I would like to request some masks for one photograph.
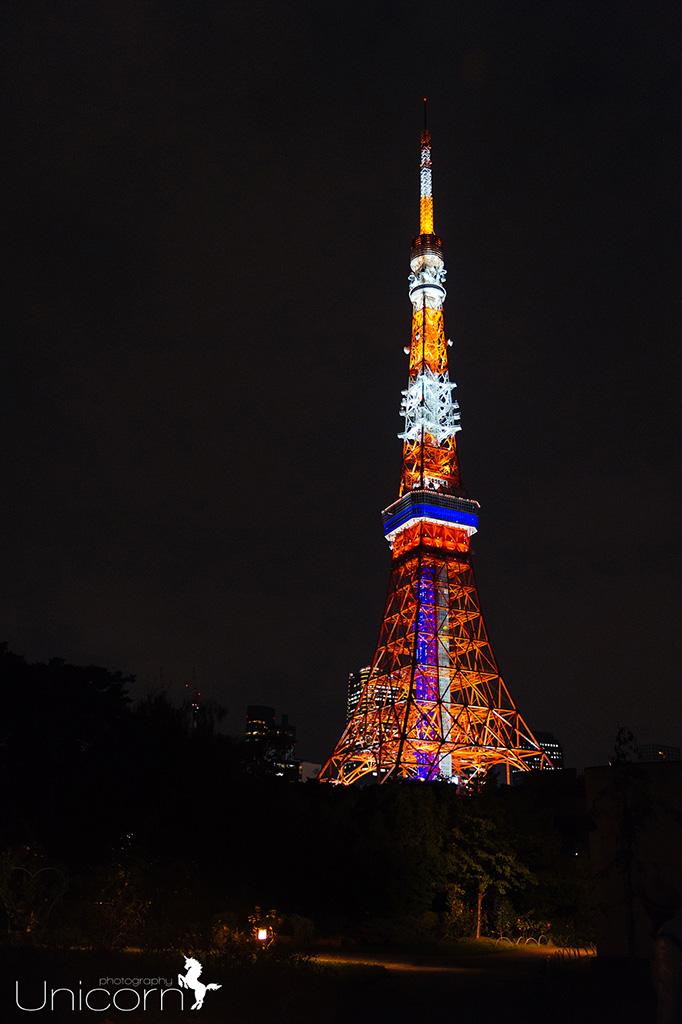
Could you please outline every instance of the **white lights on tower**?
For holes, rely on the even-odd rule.
[[[426,367],[402,393],[401,413],[405,418],[405,431],[397,436],[404,440],[418,440],[427,432],[439,444],[461,429],[459,422],[460,417],[458,401],[452,399],[452,390],[456,387],[455,383],[439,379]]]
[[[421,198],[428,198],[432,196],[432,178],[430,154],[430,148],[424,147],[421,152],[420,182],[421,188]]]

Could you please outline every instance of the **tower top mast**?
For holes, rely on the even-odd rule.
[[[427,100],[424,96],[424,125],[421,135],[420,184],[420,222],[419,233],[412,241],[412,257],[428,254],[435,255],[442,259],[442,241],[434,232],[432,178],[431,137],[427,127]]]
[[[464,496],[460,478],[455,435],[460,430],[458,404],[451,395],[455,384],[449,380],[447,354],[448,343],[444,334],[443,307],[446,296],[445,280],[446,276],[441,239],[433,231],[433,211],[430,134],[425,127],[421,134],[420,181],[420,232],[412,241],[410,261],[409,294],[413,309],[408,388],[404,391],[401,413],[405,418],[405,430],[398,435],[404,442],[400,498],[409,491],[424,490]]]
[[[420,235],[433,235],[433,208],[432,185],[431,160],[430,134],[427,128],[426,113],[426,96],[424,102],[424,126],[421,136],[420,190]]]

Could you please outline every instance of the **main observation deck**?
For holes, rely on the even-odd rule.
[[[469,499],[430,490],[414,490],[405,494],[382,512],[385,536],[393,535],[412,520],[424,519],[430,521],[451,524],[459,526],[471,534],[477,531],[479,503]]]

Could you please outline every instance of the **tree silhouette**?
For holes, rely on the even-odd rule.
[[[483,901],[489,893],[494,892],[501,896],[523,890],[536,882],[535,876],[521,859],[511,831],[500,822],[479,813],[473,808],[463,807],[460,820],[453,827],[451,833],[453,844],[453,881],[459,892],[467,894],[475,900],[476,926],[476,938],[480,938]]]

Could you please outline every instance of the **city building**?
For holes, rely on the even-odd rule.
[[[564,757],[563,746],[558,742],[553,734],[549,732],[536,732],[535,737],[542,751],[546,754],[546,758],[544,762],[540,763],[541,759],[539,755],[536,755],[535,762],[532,758],[529,763],[532,768],[549,768],[547,761],[551,762],[551,766],[557,769],[563,769],[564,765]]]
[[[535,733],[535,738],[541,750],[527,760],[527,765],[532,770],[564,769],[564,757],[563,748],[552,733],[539,731]],[[524,779],[527,772],[515,768],[511,773],[511,783],[515,784]]]
[[[352,718],[358,704],[362,691],[366,685],[370,674],[370,665],[349,674],[348,683],[347,706],[346,722],[348,723]]]
[[[317,779],[321,770],[322,766],[320,763],[315,763],[307,761],[301,761],[299,764],[299,781],[304,782]]]
[[[276,731],[275,708],[261,705],[252,705],[247,707],[247,716],[245,733],[245,737],[247,744],[257,742],[269,737]]]

